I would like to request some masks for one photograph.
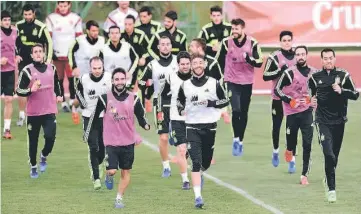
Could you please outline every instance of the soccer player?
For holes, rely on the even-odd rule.
[[[104,45],[105,41],[104,37],[99,36],[99,26],[97,22],[91,20],[86,23],[86,34],[76,37],[75,41],[69,50],[68,55],[69,66],[72,68],[72,73],[75,78],[74,80],[76,85],[77,80],[80,76],[84,74],[88,74],[91,70],[89,62],[90,59],[95,56],[99,56],[100,52]],[[72,110],[72,117],[74,124],[79,124],[80,120],[79,116],[75,107],[79,105],[79,101],[75,99],[73,103],[74,108]]]
[[[162,36],[166,36],[170,38],[171,39],[172,49],[172,54],[176,55],[181,51],[186,51],[187,49],[187,38],[185,33],[180,30],[176,27],[178,17],[176,12],[174,11],[169,11],[165,14],[164,21],[164,29],[162,29],[155,33],[149,43],[148,50],[149,54],[154,58],[152,59],[159,59],[159,51],[157,47],[159,40]]]
[[[136,115],[139,125],[146,130],[150,130],[150,127],[146,120],[144,109],[138,97],[125,89],[126,81],[126,71],[121,68],[116,68],[112,73],[112,90],[99,97],[95,111],[93,112],[89,121],[93,121],[93,123],[89,123],[85,135],[85,139],[88,140],[90,131],[96,129],[100,121],[93,118],[99,118],[101,112],[104,112],[103,121],[103,138],[106,151],[106,173],[105,184],[108,189],[113,189],[113,184],[114,176],[117,170],[121,168],[121,174],[118,186],[118,191],[115,203],[115,208],[124,208],[123,197],[125,191],[130,182],[130,173],[134,160],[134,145],[136,140],[134,114]]]
[[[52,38],[54,51],[53,58],[53,62],[56,67],[58,73],[58,77],[60,82],[60,86],[63,94],[64,94],[64,88],[63,83],[65,75],[68,79],[69,83],[69,89],[70,97],[69,104],[65,101],[65,95],[62,103],[62,107],[64,112],[70,112],[69,106],[72,106],[75,98],[74,78],[72,75],[72,70],[68,62],[68,52],[70,47],[73,43],[76,37],[82,35],[82,20],[80,16],[70,10],[71,6],[71,1],[57,1],[57,8],[55,13],[51,13],[46,19],[46,24]]]
[[[127,42],[121,40],[121,34],[120,30],[118,26],[113,26],[109,28],[109,35],[110,39],[107,44],[103,46],[100,53],[100,57],[104,59],[104,68],[105,72],[112,72],[116,68],[120,67],[124,68],[127,72],[127,83],[126,87],[129,89],[133,87],[131,83],[136,81],[132,81],[133,77],[133,73],[134,73],[137,67],[139,59],[138,55],[135,51],[133,47]]]
[[[5,10],[1,12],[1,90],[0,95],[5,94],[4,117],[4,128],[3,137],[6,139],[11,139],[12,137],[10,130],[12,114],[13,110],[12,103],[14,91],[15,79],[15,72],[16,62],[15,58],[16,54],[16,49],[15,42],[16,44],[17,33],[16,29],[11,29],[11,17],[9,12]]]
[[[109,29],[112,26],[118,26],[122,32],[124,29],[124,21],[126,17],[126,16],[131,15],[136,19],[138,18],[138,14],[137,11],[132,8],[129,7],[130,3],[130,1],[117,1],[117,3],[119,7],[108,14],[108,16],[105,22],[104,23],[104,34],[107,38],[108,37]]]
[[[215,57],[216,54],[220,47],[222,40],[227,37],[231,35],[231,24],[227,22],[223,21],[222,8],[218,6],[214,6],[210,8],[210,16],[211,22],[203,26],[202,29],[197,37],[205,39],[206,43],[206,49],[205,53],[210,56]]]
[[[307,57],[308,51],[306,46],[299,46],[295,48],[295,57],[297,62],[296,66],[292,66],[284,71],[275,87],[275,93],[283,102],[283,109],[286,116],[286,137],[287,149],[285,152],[285,156],[286,162],[289,162],[288,173],[294,173],[296,169],[295,162],[295,158],[293,152],[297,144],[298,132],[300,128],[302,135],[303,157],[303,168],[300,183],[303,185],[308,185],[308,176],[310,165],[313,131],[313,120],[312,109],[310,106],[310,97],[308,87],[308,80],[312,73],[315,69],[308,66],[307,61]]]
[[[20,71],[24,69],[24,67],[33,62],[33,60],[31,56],[32,52],[31,50],[34,45],[39,43],[46,47],[46,54],[47,52],[46,60],[47,64],[51,62],[53,53],[53,46],[51,37],[47,28],[45,24],[35,18],[35,10],[31,4],[25,4],[22,9],[24,19],[16,23],[16,28],[18,31],[18,36],[16,42],[16,46],[20,55],[17,57],[18,65],[18,70]],[[17,123],[18,126],[23,126],[25,119],[25,114],[26,98],[20,97],[18,98],[19,106],[19,117]]]
[[[84,124],[83,128],[85,134],[90,121],[90,117],[94,110],[97,104],[98,98],[100,96],[107,93],[111,88],[111,72],[104,72],[102,59],[96,56],[90,59],[91,73],[82,75],[77,83],[76,88],[76,93],[77,99],[80,101],[80,105],[83,110],[82,113]],[[91,176],[95,190],[99,190],[101,187],[100,177],[101,169],[100,171],[101,165],[105,156],[105,152],[102,133],[103,127],[103,113],[98,116],[100,117],[92,118],[98,122],[96,122],[97,126],[90,130],[87,137],[87,142],[89,150],[89,161]]]
[[[31,56],[34,62],[24,67],[20,74],[18,82],[19,83],[16,92],[18,96],[27,97],[27,107],[26,105],[27,121],[28,141],[29,157],[31,166],[30,177],[33,178],[39,178],[38,169],[36,160],[40,128],[43,127],[45,142],[45,144],[40,156],[40,171],[45,172],[47,165],[47,160],[48,156],[52,151],[55,142],[56,134],[56,125],[57,101],[59,104],[63,100],[57,75],[55,66],[48,63],[44,63],[44,49],[42,44],[36,44],[32,47]]]
[[[213,78],[206,76],[204,72],[205,64],[204,55],[194,54],[191,57],[191,65],[193,72],[192,78],[185,81],[180,87],[177,98],[178,105],[177,106],[179,115],[185,115],[186,131],[186,136],[188,143],[187,147],[192,163],[192,173],[191,173],[193,188],[195,196],[195,207],[202,208],[204,204],[201,192],[203,177],[200,173],[207,170],[210,166],[214,150],[214,146],[216,134],[217,122],[220,117],[220,111],[217,109],[221,109],[227,106],[229,102],[221,83]]]
[[[342,143],[344,134],[345,123],[347,122],[347,116],[348,100],[357,100],[359,96],[359,92],[355,88],[354,84],[349,73],[345,70],[335,66],[336,58],[335,53],[333,49],[326,48],[321,51],[321,58],[323,66],[323,69],[312,74],[309,84],[312,96],[312,103],[317,104],[315,119],[316,129],[318,133],[318,139],[324,154],[325,172],[326,176],[324,182],[326,190],[326,197],[329,203],[336,202],[336,178],[335,173],[338,162],[338,158]]]
[[[159,110],[160,105],[162,108],[163,119],[157,116],[155,119],[157,126],[157,132],[159,135],[159,146],[160,154],[163,162],[163,172],[162,177],[169,177],[171,174],[171,169],[168,158],[168,137],[170,118],[169,119],[170,109],[170,99],[163,99],[162,103],[158,103],[158,99],[157,98],[160,92],[161,86],[165,81],[171,73],[175,73],[178,69],[178,65],[176,57],[171,52],[172,46],[170,38],[166,36],[162,36],[159,40],[159,44],[158,47],[160,52],[160,56],[159,60],[154,59],[149,63],[144,71],[140,76],[139,84],[146,88],[146,99],[150,99],[154,93],[153,102],[153,109],[155,115]]]
[[[177,56],[177,60],[179,68],[178,72],[172,72],[168,77],[165,82],[161,87],[161,91],[158,95],[158,103],[164,103],[164,100],[170,101],[170,118],[171,122],[170,133],[171,137],[174,141],[173,142],[177,149],[177,153],[176,157],[179,167],[181,175],[182,181],[182,190],[190,190],[190,183],[188,178],[187,169],[187,161],[186,157],[187,149],[185,118],[184,116],[180,116],[177,109],[177,97],[179,89],[182,83],[187,80],[191,78],[190,65],[190,54],[182,50]],[[158,114],[161,114],[159,119],[163,119],[163,106],[158,106]]]
[[[282,102],[278,96],[274,92],[275,87],[278,80],[284,70],[296,64],[296,61],[294,51],[292,48],[293,37],[293,33],[290,31],[282,31],[279,36],[281,49],[277,50],[269,55],[264,69],[263,78],[264,81],[272,81],[272,118],[272,134],[273,148],[272,163],[275,168],[279,165],[279,141],[280,129],[282,124],[283,118],[283,111]],[[296,153],[296,148],[294,151],[294,156]]]
[[[257,41],[252,37],[244,33],[245,23],[242,19],[238,18],[231,21],[232,27],[232,37],[226,38],[223,40],[222,45],[217,55],[216,59],[224,58],[221,61],[225,62],[224,73],[224,80],[227,85],[228,92],[230,96],[230,101],[232,109],[232,124],[234,136],[233,141],[233,156],[241,156],[243,153],[243,141],[248,119],[248,111],[251,100],[252,90],[254,79],[254,67],[259,68],[262,66],[263,60],[261,49]]]

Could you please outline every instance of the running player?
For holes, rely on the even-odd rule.
[[[232,28],[232,36],[223,40],[222,45],[217,55],[217,59],[223,58],[221,61],[225,62],[225,74],[224,79],[227,84],[228,93],[229,93],[232,110],[232,125],[234,134],[233,143],[233,156],[241,156],[243,153],[243,141],[248,119],[248,111],[251,100],[252,90],[254,79],[254,67],[260,68],[262,66],[263,60],[261,49],[257,41],[244,33],[245,23],[241,18],[231,20]]]
[[[307,178],[310,168],[311,151],[313,134],[313,121],[312,108],[310,108],[310,97],[308,87],[308,80],[312,73],[315,69],[308,66],[307,63],[307,57],[308,51],[306,46],[299,46],[295,48],[295,57],[297,62],[296,66],[292,66],[284,71],[275,87],[275,93],[283,102],[283,109],[286,116],[286,137],[287,149],[285,152],[285,156],[286,162],[289,162],[288,173],[294,173],[296,169],[295,161],[295,157],[292,152],[295,148],[297,144],[298,131],[300,128],[302,135],[303,157],[303,167],[300,184],[304,185],[308,185],[308,178]]]
[[[71,6],[71,1],[57,1],[57,8],[55,13],[51,13],[46,19],[46,24],[52,38],[54,50],[53,58],[53,62],[57,69],[61,90],[64,95],[64,88],[63,83],[65,75],[68,79],[69,83],[69,89],[70,97],[69,104],[65,101],[65,95],[62,103],[62,107],[64,112],[70,112],[69,106],[73,106],[72,105],[75,98],[74,77],[72,75],[72,70],[68,62],[68,51],[70,47],[74,41],[76,37],[82,35],[82,20],[80,16],[70,10]]]
[[[272,134],[273,148],[272,163],[275,168],[279,165],[279,141],[280,129],[282,124],[283,118],[283,111],[282,102],[279,97],[275,95],[274,90],[277,82],[283,71],[292,66],[296,64],[296,61],[293,49],[292,50],[293,34],[291,31],[282,31],[280,34],[280,41],[281,49],[274,52],[269,55],[267,62],[264,69],[263,78],[264,81],[272,81]],[[294,155],[297,153],[294,150]]]
[[[158,103],[158,99],[157,98],[160,92],[161,86],[165,81],[171,73],[175,73],[178,69],[178,66],[176,56],[172,55],[171,51],[172,47],[171,41],[169,37],[164,36],[159,39],[159,43],[158,47],[160,52],[160,60],[154,59],[149,63],[144,71],[140,76],[139,84],[147,87],[146,92],[146,99],[150,99],[154,93],[153,102],[153,110],[155,114],[160,110],[158,106],[162,107],[163,118],[157,116],[155,119],[157,127],[157,131],[159,135],[159,146],[160,154],[163,162],[163,172],[162,177],[169,177],[171,174],[171,168],[169,163],[168,154],[168,137],[170,118],[170,99],[163,99],[162,103]]]
[[[144,109],[138,97],[125,89],[126,79],[126,71],[121,68],[116,68],[112,73],[112,89],[107,93],[99,97],[96,108],[89,121],[94,121],[93,123],[89,123],[85,134],[85,138],[87,141],[91,130],[97,129],[98,123],[101,120],[94,120],[94,118],[99,118],[100,114],[104,111],[103,122],[103,138],[106,149],[106,175],[105,184],[108,189],[113,189],[113,184],[114,176],[117,170],[121,168],[121,174],[118,186],[118,191],[115,203],[115,208],[123,208],[124,206],[123,200],[124,193],[130,182],[130,173],[134,160],[134,144],[136,140],[134,114],[136,115],[139,125],[146,130],[150,130],[150,127],[146,120]]]
[[[179,90],[177,100],[178,106],[178,111],[180,115],[185,115],[186,131],[186,136],[188,143],[187,148],[192,161],[192,174],[191,174],[194,193],[195,195],[195,207],[202,208],[204,204],[201,194],[201,190],[203,182],[203,177],[201,173],[207,170],[210,166],[214,150],[214,146],[216,134],[217,122],[220,117],[220,111],[217,109],[221,109],[227,106],[229,102],[224,89],[218,81],[211,77],[206,76],[204,72],[205,64],[204,56],[202,55],[195,54],[191,56],[191,64],[193,72],[192,78],[185,81],[181,86]]]
[[[43,45],[46,49],[46,62],[49,63],[51,62],[53,53],[53,46],[51,37],[45,24],[35,18],[35,12],[34,7],[30,4],[25,4],[22,9],[24,19],[16,23],[16,28],[18,31],[18,36],[16,42],[16,46],[20,55],[17,57],[18,67],[19,71],[23,70],[24,67],[33,62],[33,60],[31,57],[32,52],[31,50],[34,45],[39,43]],[[20,97],[18,98],[19,106],[19,117],[17,123],[18,126],[23,126],[25,119],[25,114],[26,98]]]
[[[40,171],[45,172],[47,165],[47,160],[48,156],[52,151],[55,142],[56,134],[56,125],[57,101],[59,104],[63,100],[57,75],[55,66],[48,63],[44,63],[44,49],[42,44],[35,44],[32,48],[32,52],[31,56],[34,62],[24,67],[20,74],[18,82],[18,87],[16,91],[19,96],[28,97],[26,109],[27,117],[27,124],[29,157],[29,161],[31,166],[30,177],[33,178],[39,178],[38,169],[36,160],[38,144],[38,139],[41,127],[43,127],[45,142],[45,144],[40,156]]]
[[[1,14],[1,90],[0,95],[5,94],[4,117],[4,128],[3,137],[6,139],[11,139],[12,137],[10,129],[13,109],[12,103],[14,91],[15,81],[15,76],[16,60],[15,62],[16,49],[15,44],[17,36],[17,30],[11,28],[11,17],[9,11],[2,11]]]
[[[163,99],[167,100],[171,99],[170,108],[170,118],[171,122],[170,133],[170,139],[174,139],[173,140],[172,144],[176,146],[177,150],[177,154],[176,159],[179,166],[182,180],[182,190],[190,190],[190,183],[188,178],[187,169],[187,162],[186,155],[187,151],[186,142],[187,144],[186,136],[185,117],[178,114],[177,105],[177,97],[179,89],[182,83],[187,80],[191,78],[190,65],[190,56],[188,52],[181,51],[177,56],[177,60],[179,68],[178,71],[170,74],[163,85],[161,87],[161,91],[158,95],[158,104],[163,103]],[[158,113],[163,114],[163,107],[158,105]],[[162,119],[163,115],[159,118]]]
[[[76,92],[77,98],[80,102],[80,105],[83,110],[82,113],[84,124],[83,128],[85,133],[90,122],[90,117],[95,109],[97,102],[98,97],[103,94],[106,94],[111,88],[111,72],[104,72],[102,59],[96,56],[90,59],[91,73],[82,75],[77,83],[76,88]],[[99,190],[101,187],[100,177],[101,169],[101,165],[103,161],[105,154],[102,131],[103,129],[103,114],[100,114],[99,117],[93,118],[98,126],[93,128],[88,134],[87,141],[89,152],[89,164],[91,173],[91,177],[95,190]]]
[[[318,133],[318,139],[324,154],[325,173],[326,175],[324,182],[327,200],[332,203],[336,201],[336,178],[335,173],[338,162],[338,158],[343,140],[345,124],[347,121],[347,116],[348,100],[357,100],[359,96],[359,92],[357,91],[349,73],[345,70],[341,68],[335,67],[335,53],[333,49],[326,48],[321,51],[321,58],[323,66],[323,69],[312,74],[309,85],[313,99],[312,98],[312,103],[317,104],[315,119],[316,129]]]
[[[172,46],[172,51],[171,49],[172,54],[176,55],[181,51],[186,51],[187,49],[187,38],[185,33],[180,30],[176,27],[178,17],[176,12],[174,11],[169,11],[165,14],[164,21],[164,29],[162,29],[155,33],[149,43],[148,50],[149,54],[154,58],[152,59],[159,59],[159,51],[157,47],[160,38],[164,36],[170,37]]]
[[[215,57],[215,56],[221,45],[223,39],[231,35],[231,24],[223,20],[222,9],[222,8],[218,6],[214,6],[210,8],[210,16],[211,22],[203,26],[202,29],[197,37],[205,39],[206,43],[206,48],[205,53],[210,56]]]
[[[92,57],[100,55],[100,50],[103,48],[105,41],[104,37],[99,36],[99,26],[97,22],[91,20],[86,23],[86,34],[84,35],[78,36],[75,40],[74,44],[70,47],[68,55],[69,64],[73,71],[74,79],[77,83],[77,78],[84,74],[88,74],[91,70],[90,66],[89,61]],[[75,108],[73,108],[72,117],[74,124],[79,124],[80,120],[79,116]],[[75,107],[79,105],[79,100],[74,100],[73,104]]]
[[[131,15],[136,19],[138,18],[138,14],[137,11],[132,8],[129,7],[130,3],[130,1],[118,1],[117,4],[118,4],[118,8],[109,13],[107,18],[105,22],[104,23],[104,34],[107,38],[108,37],[109,29],[112,26],[118,26],[122,32],[124,29],[124,21],[126,17],[126,16]]]
[[[102,48],[100,53],[100,57],[104,59],[104,68],[105,72],[112,72],[116,68],[123,67],[127,72],[127,83],[126,88],[129,89],[133,87],[131,83],[136,81],[132,81],[133,77],[133,73],[134,73],[136,69],[138,64],[139,58],[133,47],[127,42],[121,40],[121,33],[119,27],[115,26],[111,26],[109,29],[109,36],[110,38],[108,43]]]

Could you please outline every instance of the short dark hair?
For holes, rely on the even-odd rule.
[[[113,79],[116,73],[121,73],[125,75],[126,77],[126,71],[122,68],[118,67],[120,68],[115,68],[112,73],[112,77],[111,75],[112,79]]]
[[[242,18],[238,18],[236,19],[232,19],[231,22],[232,25],[242,25],[240,26],[245,27],[245,23],[244,20],[240,19]]]
[[[151,8],[147,6],[143,6],[140,10],[139,13],[146,12],[149,14],[147,15],[151,15],[152,13]]]
[[[72,4],[71,3],[71,1],[58,1],[57,4],[64,3]]]
[[[11,16],[9,12],[5,10],[1,11],[1,20],[4,18],[11,18]]]
[[[120,33],[120,28],[117,26],[116,25],[112,25],[109,29],[109,33],[111,29],[118,29]]]
[[[182,58],[185,58],[190,60],[191,58],[190,54],[188,52],[184,51],[180,51],[177,55],[177,62],[179,63]]]
[[[175,11],[171,10],[172,11],[168,11],[165,15],[165,17],[167,17],[173,20],[173,21],[178,19],[177,13]]]
[[[205,58],[205,56],[200,54],[194,53],[196,54],[192,54],[191,57],[191,61],[192,61],[197,58],[200,58],[204,60]]]
[[[31,10],[33,12],[35,12],[35,10],[33,6],[34,5],[32,5],[28,3],[29,4],[25,4],[22,9],[22,12],[26,11],[30,11]]]
[[[285,30],[286,31],[281,31],[280,35],[279,36],[280,42],[284,36],[290,36],[292,40],[293,38],[293,33],[291,31]]]
[[[222,8],[220,6],[216,5],[214,7],[213,5],[210,9],[210,14],[212,14],[214,12],[220,12],[222,15]]]
[[[163,37],[162,35],[159,39],[159,44],[161,40],[164,39],[169,39],[171,41],[170,37],[169,37],[165,35]]]
[[[132,15],[128,15],[127,14],[126,19],[132,19],[133,21],[134,24],[136,20],[134,16]]]
[[[90,21],[86,22],[86,29],[89,30],[90,30],[91,27],[94,26],[98,28],[99,28],[99,25],[96,21],[92,20],[88,20]]]
[[[32,53],[34,48],[37,47],[43,48],[41,49],[44,50],[44,46],[40,43],[36,43],[33,47],[32,45],[31,52]]]
[[[295,53],[297,49],[305,49],[307,55],[308,53],[308,48],[304,45],[299,45],[301,46],[297,46],[294,51]]]
[[[323,58],[323,53],[332,52],[334,57],[335,57],[335,51],[331,48],[324,48],[321,52],[321,58]]]
[[[196,42],[198,45],[202,47],[203,51],[206,51],[207,46],[206,41],[202,38],[194,38],[196,39],[192,39],[192,41]]]
[[[104,63],[102,58],[98,56],[95,56],[93,57],[89,60],[89,64],[90,64],[94,61],[101,61],[103,65]]]

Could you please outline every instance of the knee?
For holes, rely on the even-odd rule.
[[[186,156],[187,149],[186,148],[186,144],[182,144],[178,146],[177,147],[177,152],[179,156],[184,157]]]
[[[13,97],[11,96],[5,96],[5,105],[10,105],[12,103],[13,99]]]
[[[235,117],[239,118],[241,115],[241,110],[239,109],[232,109],[232,116]]]
[[[202,167],[200,162],[198,161],[192,161],[192,172],[200,172],[201,168]]]
[[[73,100],[73,105],[77,107],[79,106],[79,101],[76,99]]]
[[[160,142],[164,144],[164,143],[167,144],[168,144],[168,134],[161,134],[160,137]]]
[[[55,143],[55,137],[56,139],[55,134],[54,132],[47,132],[49,133],[44,133],[44,137],[46,141],[54,141]]]
[[[114,176],[116,174],[116,170],[114,169],[110,169],[112,170],[107,170],[107,174],[110,176]]]

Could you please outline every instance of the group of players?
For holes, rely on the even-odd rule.
[[[5,94],[4,123],[4,138],[11,138],[10,128],[16,66],[20,72],[17,83],[16,92],[19,97],[27,97],[27,101],[20,98],[18,126],[23,124],[25,117],[25,102],[29,141],[30,177],[38,178],[37,150],[40,127],[44,129],[45,145],[40,155],[39,167],[41,172],[46,171],[48,157],[55,143],[57,102],[61,103],[64,111],[69,112],[71,107],[73,122],[79,124],[78,107],[80,105],[84,126],[84,139],[88,144],[92,179],[95,191],[101,188],[102,164],[104,159],[106,167],[105,184],[108,189],[113,189],[113,178],[117,170],[122,169],[115,205],[116,209],[124,207],[123,196],[130,181],[130,173],[134,159],[134,146],[143,140],[135,130],[134,113],[142,129],[151,130],[145,116],[144,104],[152,98],[163,168],[162,177],[171,177],[171,169],[168,156],[169,144],[177,146],[176,162],[179,166],[184,190],[191,189],[187,171],[187,159],[189,155],[192,163],[192,184],[195,196],[195,207],[202,208],[204,204],[201,192],[203,185],[202,173],[210,167],[213,155],[217,124],[221,117],[230,123],[227,108],[230,103],[232,113],[233,143],[233,156],[243,155],[243,141],[246,128],[254,78],[254,69],[262,66],[263,58],[260,46],[254,38],[245,34],[245,22],[241,19],[234,19],[229,23],[223,21],[222,8],[215,6],[210,9],[211,22],[203,27],[198,38],[191,40],[188,51],[186,35],[176,27],[177,13],[171,10],[164,15],[164,29],[160,23],[153,21],[150,7],[143,7],[138,13],[129,6],[129,2],[121,1],[118,8],[109,14],[104,26],[104,34],[109,40],[99,35],[99,25],[94,21],[86,22],[86,34],[82,34],[82,20],[77,14],[70,12],[71,2],[59,0],[56,12],[49,15],[45,25],[37,20],[32,6],[27,4],[23,8],[24,19],[16,24],[16,28],[11,27],[11,15],[3,10],[1,14],[2,45],[1,54],[1,93]],[[294,173],[298,129],[302,131],[303,167],[300,184],[307,185],[313,129],[315,125],[325,158],[325,172],[326,196],[329,202],[336,202],[335,181],[335,170],[342,142],[348,99],[356,100],[359,95],[348,72],[335,66],[335,52],[331,49],[324,49],[321,53],[323,68],[317,70],[307,64],[308,49],[304,46],[292,47],[293,34],[289,31],[281,31],[280,36],[281,49],[270,54],[265,65],[264,80],[273,82],[272,95],[273,147],[272,163],[276,168],[279,164],[279,137],[282,120],[286,116],[286,135],[287,147],[284,158],[289,164],[288,172]],[[63,83],[66,74],[69,79],[70,102],[65,101]],[[141,93],[134,93],[137,83]]]

